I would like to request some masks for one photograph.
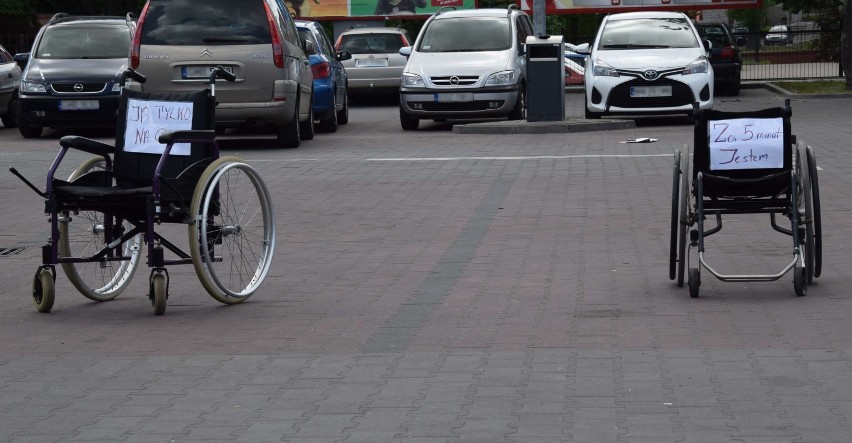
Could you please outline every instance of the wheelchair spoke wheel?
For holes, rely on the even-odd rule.
[[[814,221],[813,214],[812,183],[806,155],[804,153],[801,145],[797,145],[796,159],[797,165],[797,172],[799,180],[798,205],[799,221],[804,228],[802,231],[805,238],[800,238],[800,242],[803,246],[802,251],[804,255],[804,269],[806,282],[811,283],[814,277],[815,261]]]
[[[674,156],[671,203],[671,220],[670,243],[670,252],[669,275],[670,280],[674,280],[676,276],[677,262],[679,223],[680,186],[681,154],[680,150],[675,150]]]
[[[681,172],[680,177],[681,181],[680,188],[679,214],[678,245],[677,286],[683,287],[687,260],[688,226],[690,185],[689,166],[689,152],[687,148],[681,160]]]
[[[47,313],[52,309],[55,299],[55,283],[53,273],[42,267],[33,278],[33,302],[38,312]]]
[[[821,274],[822,260],[822,245],[821,214],[817,166],[815,155],[811,147],[807,147],[806,150],[808,162],[809,180],[811,188],[813,221],[813,236],[814,252],[813,256],[814,268],[813,276],[818,278]]]
[[[62,269],[74,287],[87,298],[96,301],[106,301],[114,299],[127,287],[139,263],[142,235],[138,234],[123,244],[120,249],[123,260],[106,260],[90,262],[62,263]],[[94,211],[81,211],[77,213],[61,213],[58,224],[59,232],[58,252],[60,258],[78,258],[91,256],[103,248],[115,238],[107,232],[104,213]],[[94,158],[85,162],[73,172],[68,182],[73,182],[87,172],[104,168],[103,158]],[[114,232],[125,232],[133,228],[129,222],[122,222],[122,229]]]
[[[269,193],[261,177],[252,167],[233,157],[224,157],[215,161],[204,171],[195,190],[191,205],[192,222],[188,229],[190,249],[193,263],[202,285],[214,299],[227,304],[239,303],[250,297],[264,280],[270,266],[274,250],[275,236],[274,214]]]

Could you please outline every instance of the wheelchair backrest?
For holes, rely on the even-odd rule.
[[[727,112],[712,110],[700,111],[694,130],[693,180],[699,172],[732,179],[758,179],[790,171],[792,167],[793,140],[790,123],[791,111],[789,107],[776,107],[756,111],[736,112]]]
[[[195,129],[213,129],[213,98],[207,89],[185,94],[156,94],[132,91],[124,88],[120,103],[117,122],[114,165],[114,175],[119,186],[130,187],[150,186],[155,170],[165,146],[157,142],[158,134],[164,131]],[[192,164],[211,156],[210,145],[204,143],[174,144],[162,173],[164,178],[174,178]]]

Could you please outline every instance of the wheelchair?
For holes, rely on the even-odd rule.
[[[49,241],[42,248],[42,265],[36,270],[32,283],[33,302],[38,312],[51,312],[55,298],[56,264],[60,265],[72,285],[87,298],[100,302],[112,300],[126,289],[142,259],[142,249],[147,246],[146,262],[150,268],[148,294],[155,316],[164,314],[169,293],[169,274],[165,266],[191,263],[203,287],[216,300],[225,304],[235,304],[247,300],[261,285],[270,267],[275,245],[275,224],[272,202],[266,185],[256,170],[237,157],[220,157],[214,129],[215,79],[235,80],[234,76],[220,67],[211,70],[208,88],[188,93],[161,95],[123,90],[118,113],[115,146],[78,136],[64,136],[59,141],[60,149],[47,174],[45,191],[41,191],[12,167],[10,171],[43,198],[50,225]],[[96,156],[82,163],[65,181],[56,177],[57,169],[68,151],[73,149]],[[187,224],[188,251],[183,250],[156,231],[161,224]],[[122,76],[121,85],[128,77],[144,84],[144,76],[129,68]]]
[[[792,269],[795,295],[805,296],[809,284],[822,273],[822,237],[817,165],[813,148],[804,144],[791,133],[790,118],[793,112],[787,99],[784,106],[748,112],[695,111],[694,150],[691,156],[688,146],[674,152],[671,219],[669,277],[683,287],[685,273],[690,296],[696,299],[699,295],[702,268],[720,280],[727,282],[762,282],[778,280]],[[793,237],[793,259],[776,274],[724,274],[712,267],[705,256],[705,239],[722,230],[722,216],[729,214],[769,214],[770,224],[774,230]],[[778,216],[788,217],[790,224],[788,228],[777,223]],[[707,216],[715,217],[715,226],[705,230]],[[691,265],[689,252],[697,248],[697,263]]]

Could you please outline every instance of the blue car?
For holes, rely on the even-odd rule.
[[[348,120],[348,79],[341,61],[352,58],[350,53],[345,51],[335,52],[334,47],[324,28],[318,23],[310,21],[297,21],[295,23],[301,38],[308,41],[312,41],[316,49],[316,53],[309,56],[309,60],[313,76],[313,113],[318,122],[318,131],[323,132],[335,132],[339,124],[346,124]]]

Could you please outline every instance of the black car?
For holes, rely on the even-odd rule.
[[[741,83],[741,77],[742,59],[737,41],[724,23],[698,22],[695,26],[702,39],[711,41],[712,46],[710,53],[710,60],[715,75],[714,82],[716,91],[725,93],[735,96],[739,94]]]
[[[130,46],[137,20],[132,13],[125,17],[85,16],[72,16],[60,13],[55,15],[38,32],[30,53],[15,54],[15,60],[25,67],[22,74],[16,116],[19,130],[23,137],[35,138],[40,136],[44,127],[61,128],[94,127],[109,127],[115,125],[120,91],[120,75],[127,67]]]

